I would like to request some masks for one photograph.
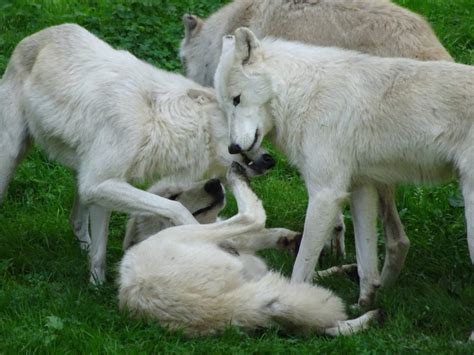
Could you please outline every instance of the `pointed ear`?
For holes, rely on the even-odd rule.
[[[194,15],[190,14],[185,14],[182,18],[183,24],[185,28],[185,40],[188,41],[200,31],[202,26],[204,22],[198,17]]]
[[[208,88],[204,88],[194,89],[188,89],[187,94],[192,100],[200,104],[204,104],[213,102],[217,102],[216,96],[213,90]]]
[[[261,47],[260,43],[255,35],[252,31],[244,27],[240,27],[235,32],[235,56],[243,65],[255,63],[259,59],[259,55],[261,51]]]

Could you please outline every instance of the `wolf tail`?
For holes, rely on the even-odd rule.
[[[344,304],[341,299],[326,289],[308,284],[290,284],[289,280],[278,274],[270,272],[258,281],[249,282],[238,288],[230,295],[229,303],[233,309],[232,324],[246,328],[267,327],[275,324],[289,330],[310,331],[322,331],[327,328],[336,326],[338,322],[347,319]]]
[[[28,125],[21,104],[21,98],[24,82],[29,74],[39,52],[39,47],[35,35],[25,39],[17,45],[8,64],[5,72],[0,82],[0,205],[3,200],[7,188],[14,172],[17,166],[21,161],[30,147],[30,135],[28,129]]]
[[[32,35],[24,39],[18,44],[14,50],[5,72],[0,82],[0,204],[2,201],[6,190],[15,169],[25,155],[30,145],[31,140],[25,113],[21,101],[23,93],[24,83],[30,75],[41,50],[58,38],[66,37],[68,33],[78,30],[78,25],[65,24],[48,28]]]

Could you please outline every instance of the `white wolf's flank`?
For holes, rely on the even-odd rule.
[[[360,305],[372,304],[374,293],[380,282],[377,260],[376,218],[377,210],[376,184],[395,184],[401,182],[423,184],[432,184],[459,177],[464,198],[469,250],[472,263],[474,257],[474,69],[470,66],[443,61],[424,62],[400,58],[380,58],[342,49],[310,46],[300,43],[269,39],[259,41],[250,30],[242,28],[226,40],[215,80],[218,97],[228,116],[232,144],[238,144],[243,151],[257,149],[267,134],[275,144],[301,172],[309,192],[309,200],[302,243],[292,274],[292,282],[310,281],[320,252],[345,199],[350,196],[356,239],[356,248],[361,290],[359,300]]]
[[[185,15],[183,19],[185,30],[185,38],[181,41],[180,55],[188,77],[205,86],[212,86],[214,76],[221,52],[223,35],[232,34],[238,27],[248,27],[259,37],[272,37],[322,46],[331,46],[344,48],[384,57],[407,57],[420,60],[453,60],[439,41],[428,23],[420,16],[387,0],[234,0],[222,8],[205,20],[193,15]]]
[[[227,151],[228,138],[225,118],[217,105],[213,92],[179,75],[159,70],[124,51],[116,50],[78,25],[66,24],[45,29],[21,41],[14,51],[0,84],[0,193],[1,202],[14,170],[28,149],[32,138],[53,158],[77,172],[77,194],[71,219],[77,238],[86,245],[90,244],[91,282],[102,282],[105,278],[105,255],[110,214],[112,210],[166,216],[176,224],[190,224],[197,223],[191,213],[178,202],[166,199],[134,187],[128,183],[158,176],[197,181],[207,175],[222,174],[233,159]],[[92,240],[88,232],[89,217]]]
[[[129,311],[132,315],[155,319],[162,325],[174,329],[179,329],[192,336],[215,334],[221,332],[230,325],[238,326],[248,330],[264,327],[277,326],[290,330],[325,333],[331,335],[348,335],[368,327],[369,321],[377,316],[378,311],[371,311],[356,319],[347,321],[342,300],[330,291],[320,287],[307,284],[292,284],[278,273],[268,271],[264,261],[253,254],[258,250],[279,247],[290,244],[297,237],[297,233],[284,229],[265,229],[265,212],[260,201],[250,189],[239,165],[235,162],[229,173],[228,180],[237,201],[239,213],[228,220],[212,224],[171,227],[128,249],[119,267],[119,299],[120,307]],[[223,205],[214,207],[219,211]]]
[[[406,57],[421,60],[452,60],[426,21],[420,16],[389,1],[380,0],[235,0],[204,20],[192,15],[184,15],[185,38],[181,42],[180,55],[188,77],[203,85],[211,86],[221,51],[223,35],[231,34],[239,27],[248,27],[259,37],[271,37],[303,42],[308,44],[346,48],[384,57]],[[385,240],[385,259],[380,281],[382,286],[392,285],[398,277],[403,267],[410,244],[402,225],[395,204],[395,190],[393,186],[382,184],[377,184],[380,208],[380,215],[383,225]],[[337,237],[328,241],[336,251],[344,256],[344,234],[342,230]]]

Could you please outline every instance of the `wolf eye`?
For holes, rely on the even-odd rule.
[[[240,99],[241,95],[239,95],[233,98],[233,105],[236,106],[240,104]]]

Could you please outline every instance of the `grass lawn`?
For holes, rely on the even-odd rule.
[[[397,198],[399,211],[412,245],[404,270],[396,286],[380,292],[376,304],[389,315],[385,325],[348,338],[304,337],[290,337],[275,330],[244,334],[232,328],[220,337],[189,340],[177,334],[170,333],[153,323],[132,320],[117,311],[115,268],[120,259],[125,216],[114,213],[108,250],[108,283],[97,290],[88,285],[87,258],[79,249],[68,223],[73,194],[73,178],[71,172],[45,158],[41,152],[35,148],[17,170],[4,203],[0,208],[0,353],[147,353],[151,352],[182,353],[366,353],[474,353],[474,345],[465,342],[474,326],[474,273],[468,254],[462,207],[458,186],[454,183],[435,188],[400,187]],[[24,37],[47,26],[68,22],[79,23],[114,46],[126,49],[143,59],[165,69],[180,71],[177,49],[183,32],[180,17],[188,11],[205,17],[226,2],[222,0],[136,0],[130,1],[0,0],[0,74],[4,70],[14,46]],[[474,0],[398,0],[397,2],[427,17],[444,45],[459,62],[474,64]],[[268,176],[256,179],[252,184],[263,201],[268,214],[268,225],[302,230],[307,200],[305,189],[298,174],[280,157],[278,165]],[[357,301],[358,284],[344,277],[335,277],[324,281],[324,285],[333,289],[350,304]],[[293,260],[289,255],[269,251],[265,256],[273,267],[289,275]],[[348,261],[355,261],[350,215],[346,214]],[[235,206],[231,203],[225,212],[229,215],[235,212]]]

